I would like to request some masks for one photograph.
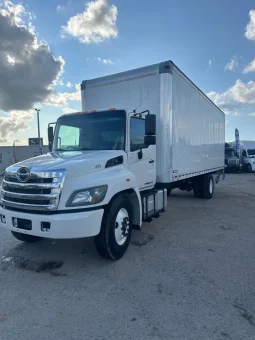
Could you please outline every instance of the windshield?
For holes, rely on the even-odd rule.
[[[225,156],[228,157],[235,157],[235,153],[234,150],[225,150]]]
[[[58,120],[54,136],[53,151],[60,151],[95,150],[125,150],[125,144],[126,114],[124,110],[118,110],[114,111],[94,112],[93,113],[69,115],[62,117]]]
[[[249,156],[255,156],[255,149],[249,149],[251,150],[247,150]]]

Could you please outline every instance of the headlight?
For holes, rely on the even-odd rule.
[[[82,189],[74,192],[70,197],[66,205],[67,207],[80,206],[96,204],[102,202],[105,197],[107,190],[108,186],[107,185],[103,185],[103,186],[94,187],[86,189]]]

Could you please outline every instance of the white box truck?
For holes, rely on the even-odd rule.
[[[167,194],[174,188],[185,190],[193,190],[195,197],[209,199],[213,196],[215,182],[224,176],[224,163],[225,119],[223,112],[210,101],[170,60],[162,63],[96,79],[83,81],[81,85],[82,112],[61,116],[56,123],[55,130],[49,125],[48,133],[50,153],[11,166],[6,171],[1,191],[0,225],[12,232],[17,239],[27,242],[34,242],[44,238],[64,239],[69,238],[95,237],[95,244],[100,256],[116,260],[122,257],[129,245],[132,229],[140,229],[143,221],[149,221],[164,211],[167,205]]]
[[[239,145],[240,143],[240,158],[243,170],[247,172],[254,172],[255,170],[255,141],[250,140],[240,140]],[[235,140],[232,144],[235,149],[236,147],[236,143]]]

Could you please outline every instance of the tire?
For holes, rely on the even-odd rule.
[[[194,197],[197,198],[203,198],[203,177],[201,176],[198,177],[193,180],[193,189]]]
[[[13,236],[20,241],[26,242],[29,243],[34,243],[39,241],[43,238],[40,237],[26,234],[15,232],[12,231]]]
[[[172,189],[168,188],[170,189],[167,189],[167,196],[170,196],[171,194]]]
[[[252,171],[252,166],[249,164],[248,163],[247,169],[248,173],[251,173]]]
[[[100,256],[104,257],[109,259],[116,260],[120,259],[126,252],[130,242],[132,231],[132,227],[130,223],[132,220],[132,210],[131,205],[127,196],[125,195],[120,195],[113,199],[113,200],[108,208],[104,214],[100,232],[94,239],[96,248]],[[124,226],[124,230],[122,229]]]
[[[214,189],[214,181],[213,176],[209,174],[210,175],[204,175],[203,192],[203,197],[206,199],[211,199],[213,197]]]

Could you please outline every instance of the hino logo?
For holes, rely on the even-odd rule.
[[[16,178],[17,178],[19,182],[26,182],[30,179],[31,175],[29,169],[28,169],[24,167],[23,167],[19,169],[16,174]]]

